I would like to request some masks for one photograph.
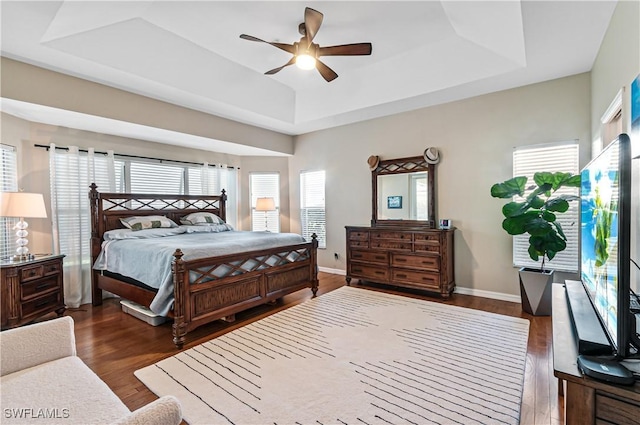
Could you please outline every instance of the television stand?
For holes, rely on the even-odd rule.
[[[552,323],[553,345],[553,362],[554,374],[558,379],[558,389],[559,395],[564,396],[564,407],[565,425],[580,425],[602,423],[629,424],[637,424],[640,417],[640,383],[630,386],[623,386],[610,384],[583,376],[577,367],[578,348],[567,301],[565,284],[554,283],[552,290]]]

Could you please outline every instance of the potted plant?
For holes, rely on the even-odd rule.
[[[580,187],[580,176],[562,172],[536,172],[533,177],[534,185],[527,186],[528,178],[524,176],[515,177],[500,183],[494,184],[491,188],[491,196],[497,198],[512,198],[516,196],[523,197],[526,191],[532,190],[523,201],[512,200],[503,206],[502,211],[504,218],[501,227],[511,235],[529,234],[528,252],[531,259],[537,262],[542,256],[541,269],[522,267],[519,272],[523,310],[535,315],[550,315],[551,284],[553,280],[553,270],[545,270],[545,261],[553,259],[557,253],[566,249],[566,237],[557,217],[569,209],[569,203],[580,198],[574,195],[553,195],[562,187]]]

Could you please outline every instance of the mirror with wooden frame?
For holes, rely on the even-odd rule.
[[[394,226],[435,228],[435,193],[434,189],[435,171],[434,164],[427,163],[424,156],[384,160],[375,160],[373,164],[370,162],[372,177],[372,226]]]

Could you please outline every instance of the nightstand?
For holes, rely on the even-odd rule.
[[[27,261],[14,261],[4,260],[0,262],[1,274],[0,324],[2,329],[14,328],[30,322],[40,317],[55,311],[61,317],[65,310],[63,291],[63,261],[64,255],[43,255]]]

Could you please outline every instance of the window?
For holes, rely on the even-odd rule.
[[[560,172],[569,172],[575,174],[579,173],[579,146],[577,142],[516,148],[513,154],[513,176],[526,176],[532,179],[534,173],[539,171]],[[554,259],[546,263],[549,267],[559,271],[578,272],[579,224],[579,202],[572,201],[569,210],[557,218],[567,238],[567,248],[556,255]],[[540,267],[541,261],[535,262],[529,257],[528,250],[529,245],[528,241],[529,235],[514,235],[513,242],[513,262],[516,267]],[[561,188],[556,194],[564,194],[579,195],[579,188]],[[524,191],[526,197],[530,191]]]
[[[0,162],[1,170],[0,183],[2,192],[14,192],[18,190],[17,177],[17,155],[16,148],[12,146],[0,144]],[[15,240],[15,232],[13,228],[19,219],[7,217],[0,217],[0,258],[6,258],[14,254],[17,247]]]
[[[315,171],[311,172],[302,172],[300,178],[301,219],[302,235],[309,242],[313,233],[317,234],[318,243],[320,248],[326,248],[326,231],[325,208],[325,171]]]
[[[251,214],[251,227],[253,231],[267,230],[271,232],[280,232],[280,210],[279,189],[280,181],[278,173],[250,173]],[[270,211],[256,211],[257,198],[273,198],[276,210]]]

